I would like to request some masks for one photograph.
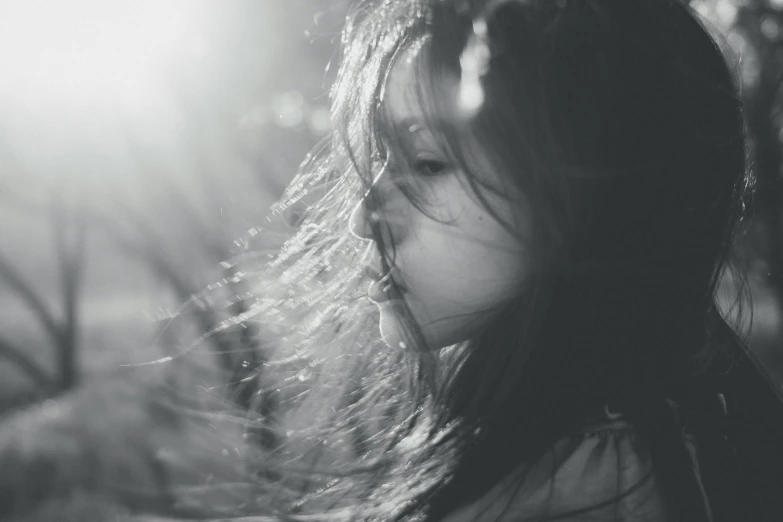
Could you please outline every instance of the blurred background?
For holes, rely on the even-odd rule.
[[[244,250],[244,240],[268,226],[269,207],[280,195],[309,149],[329,131],[327,91],[334,71],[326,66],[335,58],[346,0],[167,0],[143,2],[119,0],[23,1],[1,0],[0,5],[0,349],[0,413],[63,393],[121,365],[142,363],[161,357],[160,344],[149,342],[156,330],[192,292],[221,277],[219,261]],[[747,256],[754,301],[752,348],[783,385],[783,90],[783,0],[700,0],[692,2],[734,54],[746,102],[748,126],[758,187],[750,230],[740,247]]]

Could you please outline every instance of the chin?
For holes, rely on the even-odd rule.
[[[380,306],[380,319],[379,323],[381,339],[391,348],[400,348],[404,349],[411,345],[410,341],[404,336],[402,328],[398,321],[397,314],[393,311],[391,306],[385,304]]]
[[[389,347],[399,349],[405,349],[415,345],[415,341],[411,339],[409,335],[400,323],[398,313],[393,305],[385,303],[379,306],[380,310],[380,318],[379,325],[381,338]],[[457,342],[460,340],[449,341],[455,335],[447,335],[451,332],[437,331],[428,331],[425,328],[422,334],[429,349],[437,349]]]

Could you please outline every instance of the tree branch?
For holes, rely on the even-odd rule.
[[[62,202],[57,201],[53,205],[52,215],[56,246],[59,263],[62,294],[62,304],[64,317],[57,349],[57,354],[62,389],[69,389],[76,385],[78,380],[78,370],[76,360],[78,338],[79,306],[79,291],[81,287],[85,268],[85,249],[86,227],[82,214],[71,207],[67,213],[63,209]]]
[[[4,339],[0,338],[0,356],[4,357],[17,365],[31,378],[39,385],[43,387],[48,391],[54,388],[54,384],[50,376],[43,370],[28,356],[8,341]]]
[[[9,285],[33,311],[54,343],[58,343],[61,334],[59,325],[54,318],[43,301],[39,298],[17,270],[0,254],[0,279],[4,279]]]

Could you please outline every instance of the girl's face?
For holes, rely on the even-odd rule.
[[[398,150],[388,152],[396,167],[389,167],[378,176],[372,187],[380,202],[375,209],[366,197],[351,216],[351,231],[360,237],[372,239],[370,220],[378,220],[389,259],[393,258],[392,276],[402,291],[398,297],[382,291],[388,282],[373,283],[367,293],[379,305],[381,335],[390,346],[411,346],[400,323],[401,309],[399,298],[405,301],[429,348],[444,347],[467,339],[486,322],[497,307],[515,296],[528,271],[522,239],[527,236],[524,204],[521,197],[504,197],[478,186],[487,203],[505,223],[518,223],[509,231],[486,208],[468,182],[468,174],[452,161],[438,146],[433,132],[425,126],[416,86],[418,69],[414,60],[403,56],[394,67],[389,77],[384,101],[387,126],[394,130]],[[463,146],[473,174],[485,183],[499,185],[501,178],[482,154],[481,148],[466,135]],[[415,186],[424,199],[421,205],[426,214],[413,205],[402,189]],[[377,243],[368,264],[378,272],[382,271]]]

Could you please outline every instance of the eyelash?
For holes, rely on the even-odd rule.
[[[426,156],[422,154],[417,157],[413,158],[410,163],[403,161],[402,165],[407,163],[413,172],[422,176],[434,178],[446,174],[449,170],[449,166],[447,162]],[[389,155],[386,160],[382,160],[379,156],[377,160],[380,167],[390,171],[396,171],[399,167],[395,155]]]
[[[433,177],[441,175],[445,173],[447,169],[447,163],[438,160],[426,158],[416,158],[413,163],[413,168],[416,172],[429,177]]]

